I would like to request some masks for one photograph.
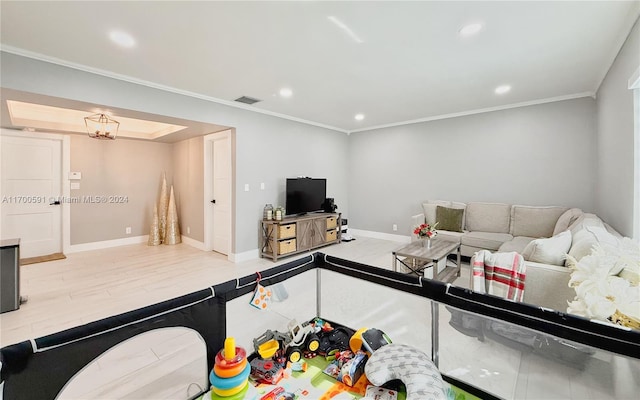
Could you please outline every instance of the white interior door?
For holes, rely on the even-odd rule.
[[[213,208],[213,221],[209,221],[213,227],[213,240],[212,247],[214,251],[228,255],[230,250],[231,222],[231,155],[230,138],[228,134],[220,134],[220,136],[215,138],[212,142],[212,179],[213,197],[211,205]]]
[[[60,204],[49,204],[60,199],[62,188],[62,144],[59,140],[24,137],[0,136],[0,164],[1,168],[0,189],[0,239],[20,238],[20,250],[22,258],[32,257],[62,252],[62,212]]]

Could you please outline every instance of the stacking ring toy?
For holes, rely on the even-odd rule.
[[[247,364],[247,361],[245,357],[239,364],[231,367],[222,367],[216,364],[213,370],[218,377],[225,378],[230,378],[242,373],[245,368]]]
[[[215,388],[225,390],[233,389],[245,383],[249,376],[251,369],[251,367],[245,363],[245,367],[243,371],[239,374],[235,376],[227,378],[223,378],[219,376],[213,371],[211,372],[209,377],[211,385]]]
[[[220,389],[216,387],[212,388],[213,392],[219,396],[223,397],[227,397],[235,395],[239,393],[248,387],[248,381],[245,381],[240,385],[236,387],[229,389]]]
[[[235,367],[244,361],[246,362],[246,351],[241,347],[234,347],[232,352],[225,345],[225,349],[218,352],[215,358],[215,364],[223,369]]]

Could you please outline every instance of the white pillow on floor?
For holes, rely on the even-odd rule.
[[[530,242],[523,251],[522,255],[525,260],[539,263],[563,266],[566,254],[570,249],[572,241],[572,236],[570,231],[566,230],[550,238],[536,239]]]

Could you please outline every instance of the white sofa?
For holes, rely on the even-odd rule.
[[[515,251],[523,255],[527,263],[527,275],[524,302],[565,312],[569,301],[573,300],[575,293],[568,285],[571,269],[565,266],[565,257],[567,253],[578,260],[589,253],[597,242],[613,240],[621,236],[594,214],[584,213],[577,208],[555,207],[540,207],[499,203],[462,203],[438,200],[423,202],[423,213],[412,217],[413,227],[425,223],[433,224],[437,222],[437,217],[450,209],[462,209],[462,219],[459,231],[442,230],[437,225],[438,239],[459,242],[462,255],[472,258],[476,251],[484,249],[494,252],[506,252]]]

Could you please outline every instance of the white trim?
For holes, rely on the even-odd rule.
[[[259,252],[258,248],[253,250],[248,251],[241,253],[230,253],[228,257],[229,261],[233,262],[234,263],[239,263],[247,261],[255,260],[259,258]]]
[[[70,245],[67,253],[73,253],[94,250],[109,248],[127,245],[145,243],[148,241],[148,235],[141,235],[143,236],[130,237],[110,240],[95,242],[84,243],[80,244]]]
[[[492,107],[472,110],[455,113],[439,115],[400,122],[369,127],[350,131],[348,133],[354,133],[386,128],[394,127],[412,124],[439,120],[491,112],[542,104],[588,97],[595,98],[595,92],[583,92],[579,93],[535,100]]]
[[[61,141],[61,193],[64,198],[70,198],[70,182],[68,178],[70,167],[70,138],[68,135],[43,132],[34,132],[24,131],[8,128],[2,128],[0,135],[15,137],[23,137],[39,139],[57,140]],[[65,253],[69,252],[70,244],[70,233],[71,229],[70,216],[70,203],[63,202],[61,212],[61,251]]]
[[[628,82],[628,88],[632,90],[635,89],[640,89],[640,65],[632,75]]]
[[[364,230],[356,229],[349,229],[349,233],[353,236],[359,236],[372,238],[393,241],[403,243],[411,243],[411,236],[391,234],[380,232]]]
[[[267,115],[327,129],[344,133],[348,133],[348,131],[343,129],[320,123],[266,110],[257,108],[246,104],[217,98],[160,84],[88,66],[67,61],[7,45],[1,45],[0,50],[9,53],[46,62],[63,66],[90,73],[140,85],[186,96],[220,104],[253,112]]]
[[[640,243],[640,86],[636,86],[633,90],[634,128],[634,171],[633,175],[634,183],[633,207],[632,214],[633,218],[632,235],[636,242]],[[635,83],[640,85],[640,76]]]
[[[208,251],[204,243],[183,235],[181,235],[182,242],[186,244],[199,250],[206,251]]]
[[[62,190],[64,198],[70,198],[70,181],[69,177],[70,167],[70,160],[71,156],[70,151],[70,137],[67,135],[63,135],[62,142],[62,173],[64,174],[62,180]],[[67,253],[70,247],[71,225],[70,218],[71,204],[65,201],[62,205],[62,238],[63,254]]]

